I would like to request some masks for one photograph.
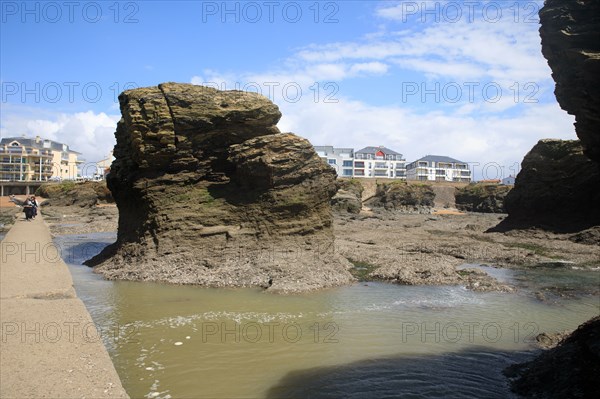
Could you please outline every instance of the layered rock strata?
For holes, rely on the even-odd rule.
[[[542,52],[552,70],[552,75],[556,83],[555,95],[561,107],[576,118],[576,132],[588,157],[600,163],[600,2],[591,0],[546,0],[544,6],[540,11],[540,34],[542,41]]]
[[[281,116],[279,109],[265,97],[254,93],[221,90],[186,84],[166,83],[156,86],[123,92],[119,98],[122,115],[115,134],[117,141],[114,151],[115,158],[107,182],[119,209],[118,241],[87,263],[108,278],[159,281],[217,286],[258,286],[284,291],[301,291],[349,283],[353,279],[347,270],[350,264],[334,252],[330,201],[337,189],[335,172],[320,160],[309,141],[290,133],[280,133],[276,125]]]

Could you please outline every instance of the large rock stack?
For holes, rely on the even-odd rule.
[[[299,291],[348,283],[352,279],[347,270],[349,263],[334,252],[330,200],[336,191],[335,172],[321,161],[308,141],[290,133],[280,133],[276,125],[281,116],[277,106],[259,94],[236,91],[220,91],[210,88],[186,84],[167,83],[157,86],[126,91],[119,96],[122,116],[116,131],[115,159],[107,181],[119,209],[118,241],[87,263],[109,278],[160,281],[218,286],[260,286],[285,291]]]

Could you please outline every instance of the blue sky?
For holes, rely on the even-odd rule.
[[[116,96],[125,88],[155,85],[167,81],[204,84],[227,89],[238,88],[261,92],[279,105],[284,115],[279,128],[306,137],[314,144],[356,147],[382,144],[404,154],[409,161],[428,154],[446,155],[472,163],[476,176],[492,178],[513,173],[527,151],[541,138],[575,138],[572,117],[561,111],[553,95],[554,85],[548,65],[541,54],[537,15],[541,1],[289,1],[225,2],[221,1],[27,2],[1,1],[0,64],[1,101],[0,132],[2,136],[39,135],[67,143],[90,161],[101,160],[114,144],[113,130],[120,116]]]

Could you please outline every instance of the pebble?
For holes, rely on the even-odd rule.
[[[175,342],[174,345],[177,346],[183,345],[183,342],[177,341],[179,342]]]

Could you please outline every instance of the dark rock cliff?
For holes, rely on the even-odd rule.
[[[562,108],[576,117],[576,132],[588,157],[600,163],[600,2],[595,0],[546,0],[544,6],[540,11],[542,52],[553,72],[552,76],[556,83],[555,95]]]
[[[335,172],[321,161],[308,141],[290,133],[280,133],[276,125],[281,116],[277,106],[258,94],[236,91],[223,91],[187,84],[164,83],[156,87],[142,88],[124,92],[119,97],[122,115],[116,131],[115,159],[107,180],[119,210],[118,241],[88,263],[109,278],[117,278],[199,284],[211,286],[261,286],[283,291],[298,291],[347,283],[351,280],[346,261],[334,253],[330,201],[336,191]]]
[[[509,216],[496,230],[536,227],[562,232],[573,232],[600,225],[600,143],[600,2],[591,0],[546,0],[544,7],[540,11],[542,52],[552,70],[552,75],[556,83],[555,95],[561,107],[576,118],[576,132],[581,141],[542,140],[526,155],[513,189],[507,197],[505,205]]]
[[[509,216],[498,226],[500,230],[504,228],[536,227],[557,232],[575,232],[600,224],[600,166],[584,155],[580,142],[576,140],[541,140],[523,159],[522,169],[517,178],[514,189],[509,192],[505,200],[505,206]]]
[[[585,156],[579,140],[541,140],[524,158],[521,171],[517,177],[514,189],[509,192],[505,199],[505,206],[509,216],[497,227],[502,228],[536,227],[559,232],[575,232],[600,224],[600,166]]]

